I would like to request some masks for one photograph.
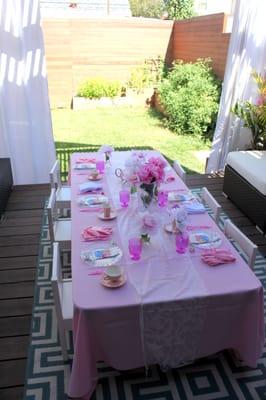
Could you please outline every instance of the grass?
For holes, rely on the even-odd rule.
[[[189,173],[199,172],[200,173],[204,172],[204,162],[195,157],[195,152],[209,149],[210,143],[199,138],[183,135],[178,135],[163,127],[162,122],[156,113],[143,107],[120,107],[118,108],[98,108],[94,110],[82,111],[75,111],[67,109],[56,109],[52,110],[53,127],[55,141],[60,143],[70,143],[88,145],[93,147],[97,147],[103,144],[109,144],[117,148],[152,148],[158,150],[171,161],[177,159]]]

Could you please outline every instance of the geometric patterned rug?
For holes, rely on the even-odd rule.
[[[266,400],[266,343],[265,341],[264,353],[255,369],[246,367],[236,360],[230,351],[224,351],[197,361],[191,365],[163,372],[156,365],[150,369],[147,377],[144,368],[127,371],[116,371],[102,362],[98,363],[99,382],[91,400],[217,400]],[[50,280],[52,255],[47,223],[47,214],[45,209],[41,238],[33,309],[32,332],[31,342],[29,347],[25,383],[25,400],[64,400],[68,398],[66,394],[71,367],[71,360],[73,352],[71,334],[69,338],[69,362],[63,362],[57,330],[57,324]],[[265,309],[266,311],[266,259],[258,254],[255,265],[255,273],[264,287]],[[70,268],[69,254],[65,252],[63,256],[64,274],[68,275]],[[222,213],[220,221],[221,227],[227,218],[226,214]],[[199,190],[193,190],[196,194],[200,194]]]

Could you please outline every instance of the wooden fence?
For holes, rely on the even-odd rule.
[[[214,70],[219,77],[223,78],[230,34],[224,33],[226,18],[224,14],[215,14],[176,22],[142,18],[104,19],[50,19],[43,22],[49,90],[51,107],[70,107],[72,96],[75,95],[81,82],[89,77],[101,76],[126,82],[135,66],[142,64],[145,59],[163,57],[169,65],[175,58],[187,61],[193,61],[199,58],[212,57]]]
[[[82,81],[89,77],[101,76],[126,82],[130,75],[131,70],[136,66],[142,64],[145,59],[158,57],[171,58],[168,47],[172,31],[173,22],[150,19],[134,18],[126,18],[122,19],[63,19],[59,20],[53,19],[43,21],[43,26],[50,97],[51,107],[70,107],[72,96],[76,94],[77,89]]]
[[[222,12],[221,14],[208,15],[175,22],[172,38],[172,60],[181,59],[185,61],[194,61],[199,58],[211,58],[214,71],[221,80],[224,76],[228,48],[230,37],[230,33],[225,33],[225,29],[227,18]]]

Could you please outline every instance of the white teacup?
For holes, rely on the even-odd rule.
[[[121,266],[117,265],[112,265],[107,267],[105,272],[106,274],[109,278],[113,278],[113,279],[117,278],[121,276],[122,272]]]

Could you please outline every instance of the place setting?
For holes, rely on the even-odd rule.
[[[123,253],[120,247],[113,242],[110,241],[105,244],[99,245],[98,243],[93,249],[89,249],[81,252],[81,259],[90,266],[88,274],[90,276],[100,276],[100,283],[107,288],[118,288],[122,286],[126,283],[126,275],[124,269],[120,264]],[[83,238],[85,235],[86,241],[103,240],[108,240],[113,232],[111,228],[88,227],[83,233]]]

